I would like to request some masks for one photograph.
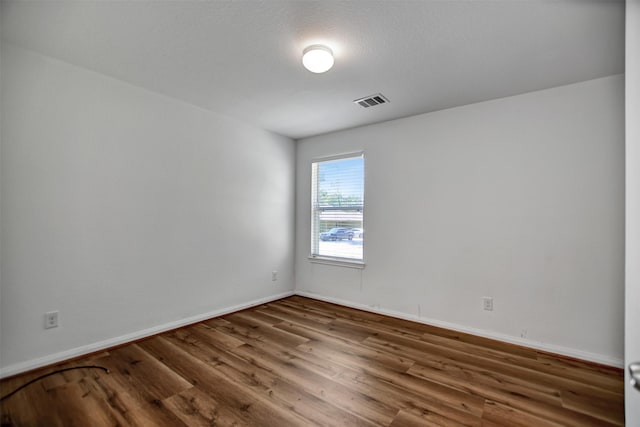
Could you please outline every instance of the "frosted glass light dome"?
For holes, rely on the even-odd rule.
[[[334,60],[333,53],[330,48],[322,45],[313,45],[306,48],[303,52],[303,56],[302,61],[305,68],[311,72],[316,73],[323,73],[331,69],[334,64]]]

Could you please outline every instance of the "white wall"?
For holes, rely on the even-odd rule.
[[[625,95],[626,107],[626,291],[625,365],[635,362],[640,362],[640,180],[640,21],[640,0],[629,0],[626,4],[626,91]],[[630,385],[627,370],[626,393],[626,424],[630,426],[640,426],[640,392],[636,390]]]
[[[300,140],[297,151],[296,290],[302,293],[521,343],[592,360],[621,366],[623,353],[624,197],[624,80],[619,75]],[[365,270],[315,264],[308,262],[310,231],[310,163],[313,158],[362,150],[366,156],[365,213]],[[481,297],[494,297],[494,312],[482,311]]]
[[[146,334],[186,320],[293,291],[294,199],[295,146],[292,140],[211,113],[192,106],[14,46],[2,44],[1,159],[1,298],[0,365],[4,375]],[[60,310],[60,328],[43,330],[43,313]],[[271,270],[279,270],[279,281],[271,282]]]

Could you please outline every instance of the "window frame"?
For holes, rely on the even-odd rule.
[[[323,255],[316,253],[319,243],[318,224],[316,223],[317,213],[317,194],[318,190],[316,164],[326,162],[356,158],[362,158],[363,162],[363,191],[362,195],[363,199],[361,210],[362,216],[362,221],[361,228],[365,230],[365,207],[366,203],[365,199],[366,185],[366,161],[364,151],[359,151],[341,154],[321,157],[311,159],[310,165],[311,189],[311,195],[310,199],[311,203],[310,240],[310,252],[308,258],[310,262],[321,264],[338,266],[361,269],[365,268],[365,244],[363,239],[362,254],[362,259]]]

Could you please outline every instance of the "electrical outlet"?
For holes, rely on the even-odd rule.
[[[483,309],[487,311],[493,311],[493,298],[491,297],[483,297]]]
[[[45,329],[48,329],[58,327],[58,320],[59,312],[57,311],[51,311],[53,312],[49,312],[45,313]]]
[[[276,270],[272,271],[272,281],[277,281],[278,279],[278,271],[274,271]]]

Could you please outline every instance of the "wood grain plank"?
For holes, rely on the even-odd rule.
[[[332,364],[324,357],[319,357],[314,354],[292,349],[279,349],[277,343],[265,343],[259,340],[247,341],[253,346],[257,346],[263,351],[285,361],[289,364],[296,366],[303,366],[317,373],[358,391],[365,395],[378,394],[382,393],[386,402],[391,402],[399,407],[407,408],[421,414],[430,414],[429,419],[437,418],[441,413],[443,419],[452,419],[468,425],[475,425],[479,420],[475,417],[456,410],[450,406],[443,405],[436,400],[431,400],[429,396],[415,394],[403,388],[394,385],[382,380],[377,380],[373,377],[360,374],[351,370],[348,375],[339,375],[349,369],[344,366],[337,370],[334,368],[339,365]],[[367,381],[372,381],[373,385],[368,384]],[[240,331],[243,336],[247,333]],[[321,369],[314,369],[320,365]]]
[[[157,337],[139,344],[147,351],[157,357],[208,395],[216,401],[225,406],[233,415],[249,425],[276,425],[283,426],[304,425],[307,421],[291,411],[284,409],[277,404],[261,397],[253,388],[245,386],[234,379],[229,377],[215,366],[216,360],[212,364],[198,359],[178,345],[162,337]]]
[[[223,405],[221,405],[210,396],[197,388],[193,387],[170,397],[163,401],[164,405],[168,409],[185,424],[191,427],[198,426],[206,427],[214,425],[217,426],[244,426],[243,420],[237,417]]]
[[[119,374],[111,377],[119,383],[121,389],[125,390],[136,400],[148,402],[155,402],[192,387],[190,383],[174,371],[141,349],[136,343],[113,351],[110,358],[103,360],[102,364],[113,372]],[[154,378],[154,381],[149,381],[148,378]]]
[[[328,333],[324,333],[296,324],[287,322],[277,325],[276,327],[307,338],[308,341],[296,347],[308,352],[319,351],[323,351],[327,356],[336,358],[349,359],[356,358],[363,364],[370,366],[380,365],[401,372],[405,372],[409,367],[413,365],[414,361],[399,355],[391,355],[381,351],[362,346],[354,345],[354,342],[345,339],[339,336]]]
[[[535,400],[527,396],[499,389],[500,388],[478,386],[471,381],[460,387],[466,387],[469,393],[481,396],[486,400],[494,401],[524,413],[535,414],[540,418],[555,423],[567,426],[585,427],[590,426],[604,426],[610,424],[584,413],[566,410],[564,407],[553,404],[549,404],[539,400]],[[419,377],[432,378],[431,373],[419,372],[414,369],[411,373]]]
[[[250,332],[243,328],[229,325],[224,325],[219,328],[223,333],[242,338],[248,344],[263,351],[270,353],[284,360],[289,362],[295,359],[301,359],[309,370],[329,378],[334,377],[343,371],[343,367],[332,363],[324,358],[318,357],[313,354],[299,350],[299,349],[286,346],[274,341],[265,341],[256,337],[251,337]]]
[[[192,328],[189,336],[192,340],[177,339],[190,345],[181,348],[201,360],[215,362],[216,369],[251,388],[271,401],[298,414],[309,422],[313,421],[325,425],[386,425],[398,411],[366,396],[362,396],[305,369],[296,370],[290,362],[279,363],[265,353],[246,345],[235,349],[232,354],[202,339],[204,337],[196,328]],[[360,416],[355,416],[352,412],[348,412],[355,404],[358,408]],[[371,421],[362,422],[361,418]]]
[[[561,424],[540,418],[532,414],[521,411],[493,401],[487,401],[485,404],[485,409],[482,418],[494,424],[516,427],[526,427],[530,426],[549,427],[561,427],[566,424]]]
[[[248,345],[238,350],[238,354],[242,354],[247,360],[251,360],[270,371],[277,372],[280,378],[292,386],[293,395],[299,401],[300,390],[315,396],[319,402],[325,402],[329,405],[316,404],[318,412],[315,419],[323,425],[351,426],[362,425],[388,425],[396,414],[398,410],[386,403],[386,396],[373,393],[367,394],[306,369],[304,363],[295,363],[291,361],[282,361],[261,350]]]
[[[478,420],[472,424],[466,423],[462,424],[448,419],[435,416],[435,414],[428,411],[423,411],[418,414],[401,409],[390,426],[393,427],[413,427],[436,426],[449,427],[472,426],[472,427],[481,426],[482,420]]]
[[[383,360],[393,360],[379,355],[374,358],[360,356],[356,353],[343,350],[339,351],[335,348],[317,343],[299,345],[302,350],[308,351],[351,369],[408,390],[420,395],[429,396],[429,399],[461,411],[468,412],[476,416],[481,415],[484,399],[425,379],[418,380],[406,372],[407,369],[398,369],[395,365],[382,363]]]
[[[596,418],[615,424],[624,424],[624,402],[614,394],[602,391],[594,392],[591,389],[587,394],[572,390],[562,390],[562,403],[563,407],[581,413],[587,414]]]
[[[365,374],[347,369],[339,376],[335,380],[358,390],[365,395],[376,394],[381,394],[387,403],[399,408],[403,411],[414,414],[430,423],[441,425],[458,425],[475,426],[480,424],[478,413],[470,413],[463,403],[461,409],[458,403],[440,399],[438,394],[434,394],[412,391],[401,385],[392,383],[372,375]]]

